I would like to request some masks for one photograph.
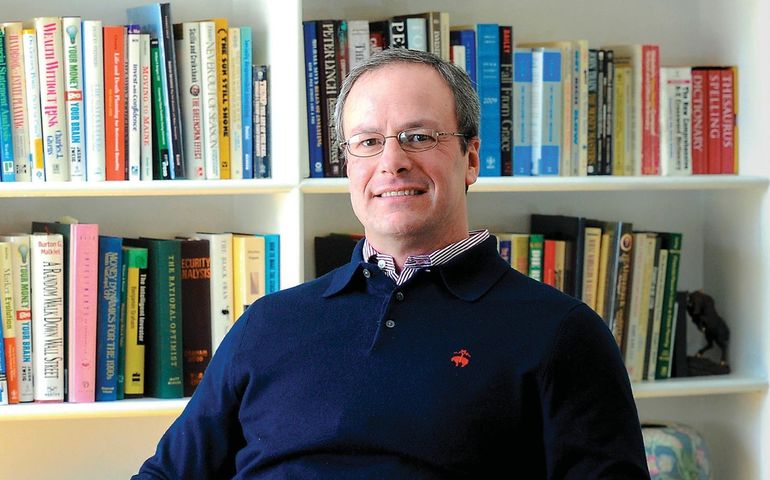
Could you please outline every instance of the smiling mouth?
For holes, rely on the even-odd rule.
[[[423,191],[412,189],[407,190],[400,190],[383,192],[382,194],[376,195],[376,197],[384,198],[393,197],[413,196],[420,195],[424,193]]]

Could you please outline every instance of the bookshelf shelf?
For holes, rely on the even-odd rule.
[[[66,182],[20,183],[0,184],[0,198],[53,197],[126,197],[148,196],[223,195],[256,194],[269,195],[288,192],[293,188],[291,184],[270,179],[256,179],[252,180],[189,180],[167,181],[129,182],[86,182],[82,183]]]
[[[96,418],[164,417],[171,416],[176,416],[183,410],[189,399],[187,398],[166,400],[150,398],[145,398],[108,402],[80,403],[26,404],[20,404],[4,407],[0,412],[0,423],[12,421],[53,420]]]
[[[768,379],[730,375],[723,376],[679,378],[632,384],[635,399],[650,398],[679,397],[706,395],[761,393],[768,391]]]
[[[713,175],[702,175],[687,177],[485,177],[481,177],[468,191],[481,193],[490,192],[590,192],[637,191],[734,190],[767,188],[770,181],[767,177],[755,176]],[[305,179],[300,184],[300,188],[303,193],[314,194],[348,193],[348,183],[346,178],[326,178],[324,179]]]

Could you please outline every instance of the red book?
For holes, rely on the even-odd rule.
[[[708,173],[707,164],[707,103],[706,98],[707,70],[699,68],[692,68],[692,114],[691,118],[692,174],[703,174]]]
[[[546,239],[544,242],[543,274],[543,283],[553,286],[555,286],[555,254],[556,240],[552,240]]]
[[[722,128],[721,143],[721,173],[726,174],[733,174],[737,173],[737,163],[735,143],[735,126],[736,122],[735,113],[736,98],[735,77],[735,71],[734,67],[729,67],[721,70],[721,106],[722,120],[721,124]]]
[[[660,76],[659,45],[643,45],[642,50],[642,129],[642,175],[660,175],[660,137],[659,114],[659,82]]]
[[[125,143],[126,128],[125,107],[125,26],[104,26],[103,31],[104,70],[105,134],[105,165],[106,181],[126,180]]]
[[[712,174],[717,174],[721,173],[722,122],[721,89],[721,70],[713,68],[707,71],[707,87],[706,91],[707,97],[707,128],[708,136],[707,173]]]

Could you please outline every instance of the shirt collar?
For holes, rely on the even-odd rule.
[[[458,298],[467,301],[474,301],[483,296],[511,267],[498,255],[496,239],[491,236],[486,240],[448,262],[433,268],[439,275],[448,291]],[[322,297],[330,297],[338,294],[353,284],[354,279],[360,276],[359,271],[365,267],[376,268],[376,265],[363,262],[363,252],[364,238],[357,243],[351,257],[351,262],[339,268],[332,273],[331,281]]]

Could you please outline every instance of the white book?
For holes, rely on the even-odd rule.
[[[62,28],[63,34],[62,41],[64,64],[64,90],[65,98],[67,141],[69,149],[70,181],[85,181],[87,176],[84,152],[83,131],[83,95],[81,17],[62,17]]]
[[[153,180],[152,119],[152,100],[151,93],[152,89],[151,78],[150,34],[140,33],[140,102],[141,124],[140,145],[141,143],[140,156],[140,177],[142,181],[149,181]]]
[[[451,55],[452,63],[456,66],[460,68],[465,72],[466,66],[466,49],[464,45],[451,45]]]
[[[533,176],[540,174],[540,169],[542,150],[543,112],[543,66],[544,48],[532,48],[532,93],[531,116],[530,121],[531,125],[532,157],[531,172]]]
[[[174,25],[174,35],[175,41],[182,122],[182,133],[184,154],[188,179],[205,179],[205,164],[203,154],[203,138],[201,134],[201,117],[202,113],[201,96],[201,68],[200,47],[201,49],[199,22],[186,22]]]
[[[194,237],[209,240],[211,271],[211,326],[212,354],[217,348],[234,322],[233,269],[232,233],[196,233]]]
[[[19,386],[19,402],[30,402],[34,400],[33,382],[31,304],[30,297],[31,293],[30,274],[30,234],[13,234],[0,236],[0,241],[10,243],[13,280],[13,309],[15,322],[17,359]]]
[[[105,181],[105,137],[103,61],[103,33],[101,21],[85,20],[82,22],[83,66],[83,73],[85,120],[85,142],[86,176],[87,181]]]
[[[406,19],[407,41],[408,49],[423,51],[428,51],[428,45],[427,32],[426,19],[421,17],[409,17]]]
[[[128,165],[128,181],[137,181],[141,180],[141,60],[140,34],[138,30],[128,31],[126,37],[127,46],[126,53],[126,61],[127,73],[126,84],[127,94],[126,98],[127,118],[127,140],[126,161]]]
[[[28,138],[33,182],[42,182],[46,180],[43,146],[41,109],[40,98],[40,87],[37,48],[37,37],[34,29],[24,29],[22,35],[22,47],[26,73],[25,80],[25,86],[27,91],[26,102],[28,125]]]
[[[634,232],[633,236],[634,242],[634,254],[631,285],[629,291],[630,299],[625,356],[625,365],[631,381],[636,382],[643,380],[644,361],[649,317],[649,302],[653,271],[656,240],[655,234],[640,232]]]
[[[45,163],[46,181],[68,181],[70,177],[69,153],[68,148],[65,105],[64,98],[64,87],[62,23],[60,17],[36,17],[34,21],[37,38],[42,124],[43,142]]]
[[[661,175],[670,176],[684,176],[692,174],[691,123],[692,81],[690,67],[661,67],[660,72],[660,159]]]
[[[200,25],[201,51],[201,74],[202,82],[201,86],[203,110],[202,119],[203,144],[206,173],[206,179],[220,179],[219,119],[219,105],[217,95],[217,73],[216,50],[217,43],[215,22],[211,21],[201,21]]]
[[[64,248],[62,235],[56,234],[33,233],[30,239],[31,261],[31,276],[33,337],[34,400],[42,402],[62,402],[64,398],[64,266]]]
[[[348,47],[349,67],[351,70],[361,63],[365,61],[369,58],[370,54],[369,24],[368,20],[348,20]]]
[[[229,100],[230,122],[230,149],[231,179],[243,179],[243,174],[242,108],[242,96],[241,88],[242,84],[241,63],[241,49],[240,28],[236,27],[232,27],[227,30],[229,35],[228,42]]]
[[[21,22],[10,22],[0,24],[5,32],[5,43],[9,97],[11,116],[12,138],[15,168],[15,181],[20,182],[27,182],[32,180],[32,165],[30,153],[26,99],[25,69],[22,42],[23,27]]]

